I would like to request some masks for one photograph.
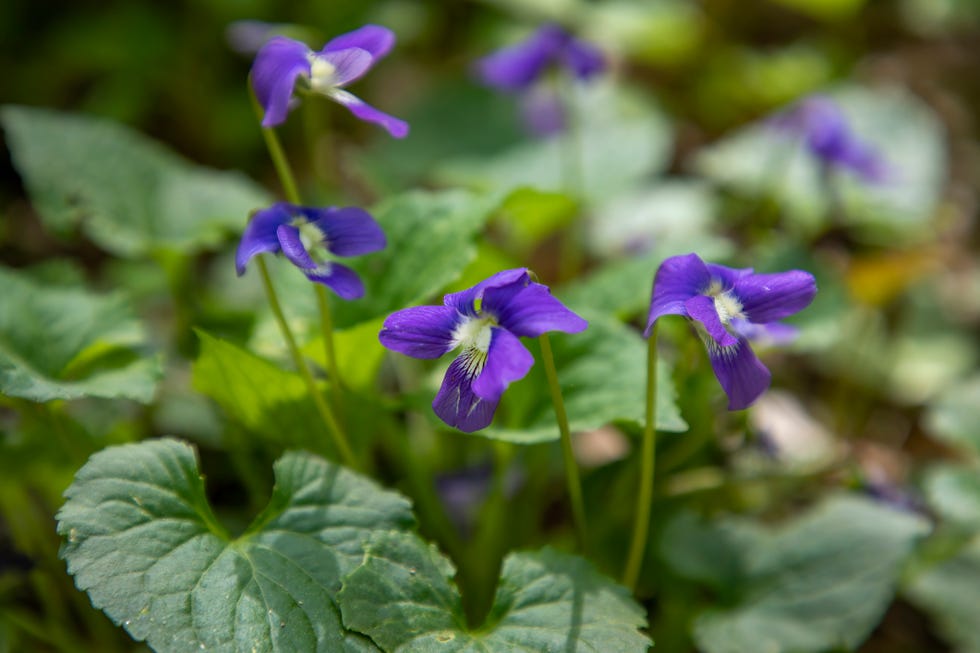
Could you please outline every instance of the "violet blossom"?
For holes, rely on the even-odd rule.
[[[295,101],[294,96],[297,85],[309,91],[321,94],[344,106],[359,119],[380,125],[396,138],[404,138],[409,131],[408,123],[381,112],[342,88],[364,75],[374,64],[391,50],[395,41],[395,35],[386,28],[375,25],[367,25],[356,30],[332,39],[318,53],[301,42],[281,36],[272,38],[258,52],[251,71],[251,82],[257,98],[264,111],[262,127],[272,127],[284,122]]]
[[[247,226],[236,253],[236,269],[239,276],[243,275],[248,261],[257,254],[281,252],[312,281],[327,286],[344,299],[356,299],[364,295],[364,286],[357,274],[348,267],[332,260],[329,255],[348,257],[366,254],[383,249],[387,243],[384,233],[369,213],[357,207],[345,207],[311,208],[280,202],[256,213]]]
[[[546,24],[539,28],[525,41],[499,50],[479,60],[476,65],[477,74],[486,85],[507,92],[518,92],[522,94],[522,112],[525,122],[532,133],[545,136],[562,131],[566,122],[565,109],[555,91],[539,83],[550,70],[564,70],[580,81],[586,81],[605,71],[607,61],[595,46],[574,37],[558,24]]]
[[[756,356],[749,345],[749,340],[765,336],[777,341],[786,340],[788,327],[778,321],[801,310],[810,304],[816,293],[816,282],[811,274],[799,270],[770,274],[756,274],[751,268],[737,269],[706,263],[693,253],[666,259],[657,270],[645,335],[649,336],[655,323],[661,316],[671,314],[684,316],[692,322],[706,346],[713,370],[729,399],[728,410],[740,410],[749,406],[770,386],[771,374]]]
[[[816,95],[804,99],[786,111],[773,118],[771,124],[777,128],[790,132],[804,144],[807,149],[825,168],[848,170],[867,182],[881,182],[887,180],[889,173],[885,160],[873,146],[858,137],[851,129],[844,113],[836,102],[827,96]]]
[[[473,432],[489,425],[502,395],[509,384],[524,377],[533,365],[533,355],[520,341],[519,337],[536,337],[549,331],[576,333],[587,328],[587,322],[567,308],[551,294],[547,286],[532,281],[526,267],[500,272],[469,289],[444,296],[443,306],[419,306],[398,311],[387,317],[378,338],[386,348],[415,358],[434,359],[458,348],[462,351],[450,365],[432,405],[435,412],[445,423],[466,432]]]

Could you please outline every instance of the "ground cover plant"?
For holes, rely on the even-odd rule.
[[[977,370],[980,281],[976,238],[978,11],[968,2],[830,0],[523,2],[226,3],[9,4],[0,12],[7,76],[0,98],[5,159],[0,210],[0,651],[551,651],[757,653],[980,651],[980,374]]]

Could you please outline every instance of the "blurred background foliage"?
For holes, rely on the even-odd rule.
[[[449,215],[459,233],[445,234],[444,274],[408,290],[378,281],[390,297],[464,286],[504,266],[529,265],[550,281],[561,279],[555,234],[588,204],[589,269],[556,290],[571,306],[636,322],[645,312],[653,270],[665,255],[695,250],[705,258],[767,271],[795,267],[813,271],[821,287],[815,304],[795,321],[802,335],[793,349],[769,356],[777,387],[747,414],[726,414],[702,353],[680,324],[665,324],[665,347],[688,434],[663,436],[652,567],[641,581],[659,650],[741,651],[746,633],[855,612],[853,630],[782,641],[775,650],[980,651],[980,374],[977,370],[980,285],[977,230],[980,4],[972,0],[384,0],[361,2],[8,0],[0,5],[0,104],[47,107],[115,120],[173,149],[181,160],[134,136],[125,153],[100,151],[83,124],[18,122],[16,109],[4,112],[5,144],[24,160],[0,159],[0,262],[24,275],[3,284],[0,329],[6,340],[36,336],[12,318],[15,293],[36,293],[52,304],[77,306],[91,331],[113,326],[115,352],[47,349],[33,363],[67,384],[0,398],[0,651],[141,650],[76,592],[58,557],[53,517],[73,473],[92,452],[110,444],[175,432],[200,444],[213,498],[228,520],[243,519],[240,494],[257,510],[268,495],[268,463],[282,448],[306,444],[302,417],[311,410],[293,376],[285,374],[273,398],[223,395],[220,375],[232,365],[245,378],[263,379],[278,372],[266,361],[282,350],[254,277],[235,281],[230,257],[237,221],[278,186],[249,102],[246,81],[259,26],[236,22],[253,19],[314,45],[370,21],[388,26],[398,34],[397,48],[358,88],[358,94],[412,124],[411,137],[398,142],[319,101],[280,130],[309,199],[370,205],[405,189],[461,186],[482,193],[405,196],[381,212],[412,219],[398,236],[406,241],[429,214]],[[558,20],[610,53],[616,80],[583,91],[579,99],[586,182],[579,198],[563,194],[555,162],[562,143],[529,139],[513,102],[477,85],[471,62],[546,20]],[[835,96],[859,132],[898,164],[903,183],[879,190],[839,179],[839,216],[811,164],[756,121],[815,90]],[[808,538],[799,566],[832,585],[856,572],[845,564],[822,566],[827,550],[879,565],[885,577],[902,577],[897,601],[883,586],[867,590],[887,613],[863,615],[858,597],[844,597],[825,614],[819,601],[782,613],[774,569]],[[609,512],[598,528],[600,563],[617,570],[636,477],[624,457],[633,427],[621,424],[623,434],[582,445],[592,512]],[[93,185],[105,182],[100,160],[145,160],[144,174],[167,180],[207,177],[207,188],[182,183],[151,198],[113,191],[96,199],[105,221],[79,221],[73,210],[35,192],[84,167]],[[561,484],[524,478],[541,502],[520,507],[513,532],[489,534],[501,518],[502,489],[489,504],[475,555],[500,558],[508,548],[545,542],[559,521]],[[385,356],[376,341],[378,307],[369,302],[340,309],[340,349],[363,352],[361,359],[341,363],[354,387],[370,385]],[[927,515],[936,526],[910,559],[905,553],[919,529],[837,498],[778,532],[763,526],[804,512],[818,495],[844,487]],[[439,474],[510,457],[481,440],[439,436],[406,453]],[[309,324],[317,313],[303,279],[274,269],[296,324]],[[881,548],[864,550],[827,525],[851,520],[880,525]],[[401,484],[421,507],[431,498],[393,453],[380,464],[382,477]],[[103,369],[114,369],[132,394],[120,401],[116,386],[67,403],[79,377],[98,390]],[[483,597],[492,581],[475,562],[457,559],[464,589]],[[536,423],[512,430],[501,420],[502,439],[534,441]],[[522,403],[511,393],[501,414],[532,415],[535,396]],[[165,369],[152,404],[141,403],[149,373]],[[154,226],[129,234],[110,218],[122,214]],[[422,531],[448,548],[444,525],[423,520]],[[528,447],[527,464],[548,467],[549,448]],[[381,261],[392,278],[425,261]],[[186,210],[213,200],[224,213],[198,216]],[[429,394],[424,387],[406,402],[425,410]],[[277,426],[290,437],[249,438]],[[315,358],[320,345],[311,334],[307,351]],[[695,514],[743,514],[702,521]],[[471,241],[489,223],[487,240]]]

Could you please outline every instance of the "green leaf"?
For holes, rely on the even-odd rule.
[[[935,621],[939,631],[955,644],[957,653],[980,653],[980,629],[976,628],[980,620],[980,539],[976,538],[955,556],[936,565],[915,577],[904,593],[917,605],[926,611]]]
[[[122,125],[100,119],[28,107],[5,106],[0,114],[15,165],[22,177],[37,211],[50,229],[66,235],[78,224],[95,243],[121,257],[138,257],[157,249],[193,251],[219,244],[227,232],[240,232],[250,212],[272,201],[264,191],[238,172],[222,172],[191,164],[159,144]]]
[[[159,357],[140,351],[145,336],[127,301],[120,295],[98,296],[76,286],[50,286],[8,269],[0,267],[0,370],[0,393],[41,402],[57,399],[74,399],[84,397],[127,398],[147,403],[152,399],[161,368]]]
[[[980,455],[980,430],[977,426],[980,422],[980,375],[976,375],[954,386],[937,398],[930,406],[925,417],[926,428],[934,436],[944,441]]]
[[[452,564],[433,547],[408,533],[377,533],[368,545],[363,564],[346,577],[338,597],[346,626],[366,634],[390,653],[437,651],[441,653],[467,652],[510,653],[516,650],[537,651],[589,650],[616,653],[648,650],[651,642],[637,630],[645,625],[645,612],[622,587],[599,574],[586,560],[550,549],[532,553],[512,553],[505,559],[495,599],[486,623],[473,631],[467,628],[459,593],[449,580],[454,572]]]
[[[200,343],[200,353],[193,365],[193,386],[199,392],[215,400],[227,414],[255,434],[292,446],[300,446],[316,435],[321,423],[304,382],[301,377],[234,345],[197,330]]]
[[[61,553],[79,589],[87,591],[93,604],[126,629],[135,640],[144,640],[158,652],[208,650],[274,652],[311,651],[364,651],[377,650],[359,636],[345,632],[334,599],[343,575],[360,563],[363,544],[371,530],[405,528],[411,524],[409,504],[403,497],[383,490],[369,480],[306,453],[288,453],[274,465],[276,484],[268,507],[241,536],[232,539],[217,522],[207,502],[203,482],[193,450],[179,441],[167,439],[109,448],[92,456],[66,492],[67,501],[58,514],[58,532],[66,538]]]
[[[844,220],[884,239],[893,247],[896,236],[932,235],[933,229],[929,221],[936,207],[944,184],[946,153],[943,129],[935,114],[919,100],[897,89],[872,91],[856,87],[842,87],[832,94],[845,113],[855,134],[878,150],[897,177],[897,181],[875,184],[865,183],[846,172],[835,173],[832,184],[842,199]],[[777,200],[788,220],[807,230],[817,230],[830,219],[831,196],[812,157],[787,135],[761,123],[745,128],[699,153],[694,164],[700,172],[717,183],[747,195],[771,197]]]
[[[940,465],[929,470],[924,482],[924,488],[930,505],[943,519],[974,531],[980,532],[980,468],[946,465]]]
[[[586,314],[590,327],[580,334],[550,334],[556,365],[571,431],[593,430],[616,420],[642,424],[645,412],[647,342],[634,330],[610,319]],[[512,385],[504,396],[504,406],[511,407],[511,418],[505,425],[498,420],[480,434],[491,438],[522,443],[531,443],[559,439],[559,434],[547,385],[542,378],[540,356],[536,356],[535,373]],[[658,363],[657,428],[664,431],[681,432],[688,428],[680,415],[668,364],[660,359]]]
[[[812,512],[780,528],[761,530],[759,536],[741,539],[752,547],[739,553],[744,561],[744,579],[733,591],[740,599],[733,605],[704,612],[694,622],[694,635],[699,648],[708,653],[756,653],[760,651],[795,653],[818,652],[840,647],[854,649],[870,634],[892,599],[901,566],[911,551],[914,543],[928,528],[921,519],[860,498],[841,496],[830,498]]]
[[[495,157],[450,161],[436,171],[440,180],[448,185],[460,185],[488,191],[507,193],[520,188],[530,187],[542,191],[573,191],[592,200],[614,197],[640,180],[663,170],[669,163],[672,141],[668,120],[644,98],[624,92],[610,83],[596,82],[576,90],[576,114],[581,123],[578,131],[516,146]]]
[[[373,215],[385,231],[388,243],[384,251],[374,255],[344,261],[360,273],[368,291],[362,299],[350,302],[335,302],[336,325],[341,328],[357,324],[423,301],[457,278],[477,254],[473,239],[483,228],[496,204],[495,200],[461,191],[412,192],[392,198],[376,208]]]

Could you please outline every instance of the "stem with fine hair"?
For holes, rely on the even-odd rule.
[[[578,468],[574,456],[567,416],[560,388],[549,338],[546,334],[542,334],[539,339],[543,363],[550,390],[560,435],[569,494],[577,537],[580,549],[583,553],[587,551],[587,531],[583,497]]]
[[[623,582],[631,591],[635,589],[645,553],[649,529],[654,486],[656,443],[657,347],[657,326],[655,322],[648,341],[646,410],[641,453],[641,473],[634,525],[628,557],[623,576]]]

